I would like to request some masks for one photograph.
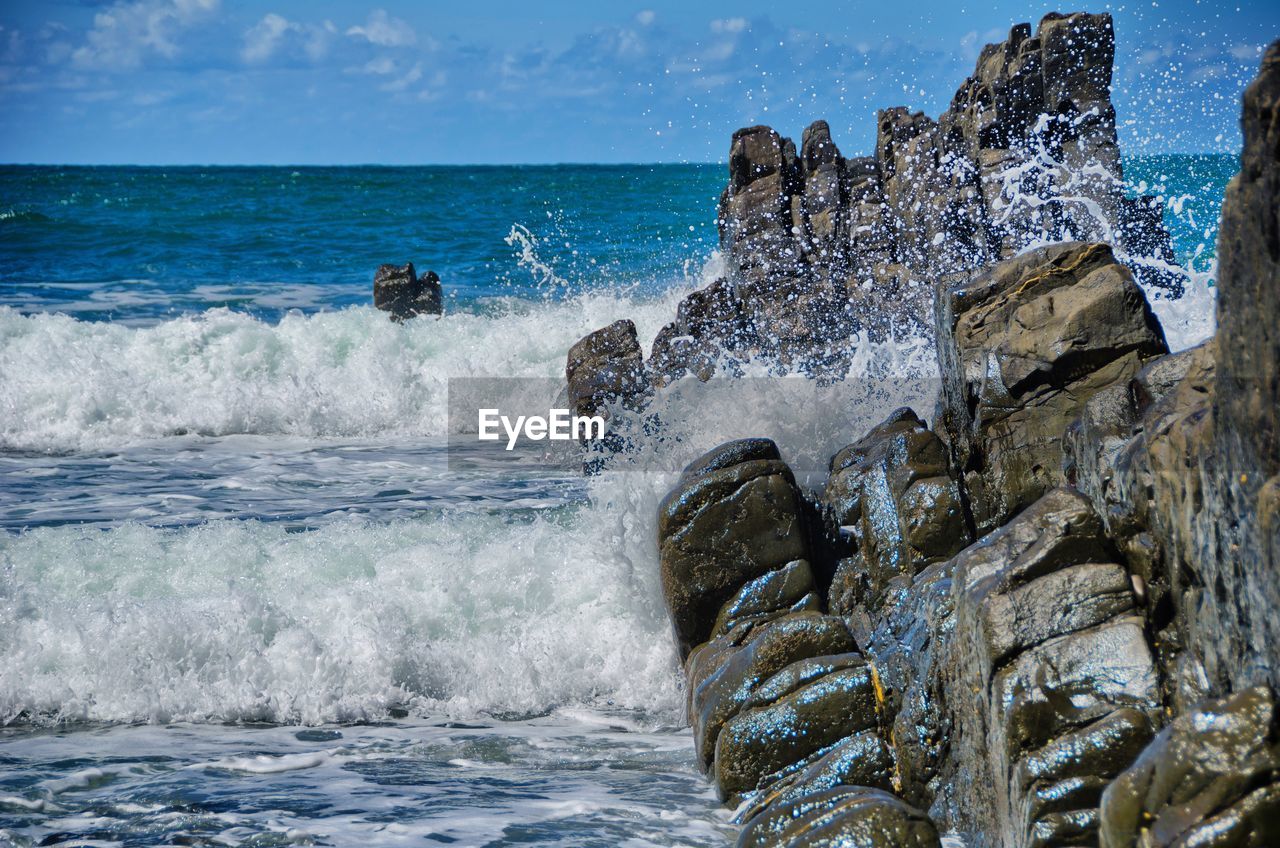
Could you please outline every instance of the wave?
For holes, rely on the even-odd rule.
[[[0,369],[6,388],[0,407],[0,448],[31,451],[71,451],[113,448],[170,435],[284,434],[319,437],[425,436],[446,434],[448,379],[464,377],[562,377],[566,350],[583,335],[624,315],[633,318],[646,340],[675,313],[676,304],[695,284],[672,287],[662,298],[638,298],[612,292],[584,295],[568,301],[509,302],[484,312],[460,313],[397,324],[369,306],[307,315],[289,314],[275,324],[222,308],[145,327],[82,321],[58,314],[24,315],[9,307],[0,307]]]

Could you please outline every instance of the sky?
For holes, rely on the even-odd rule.
[[[429,164],[596,162],[720,162],[735,128],[765,122],[796,138],[808,122],[823,117],[847,156],[871,152],[876,109],[902,104],[935,115],[944,110],[985,43],[1003,40],[1012,24],[1055,10],[1032,2],[894,2],[640,0],[629,2],[334,0],[0,0],[0,162],[71,164]],[[1269,42],[1280,36],[1280,3],[1208,0],[1145,0],[1087,6],[1114,15],[1118,50],[1113,94],[1125,153],[1237,152],[1239,99]]]

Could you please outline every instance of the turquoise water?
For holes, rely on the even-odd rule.
[[[566,349],[586,332],[628,316],[647,345],[685,294],[718,274],[714,213],[725,170],[720,165],[609,167],[379,168],[0,168],[0,844],[200,844],[723,845],[732,829],[697,771],[683,720],[681,682],[658,586],[654,519],[675,467],[727,437],[772,435],[787,455],[828,455],[905,402],[928,411],[933,398],[880,385],[871,401],[845,380],[817,407],[809,399],[682,396],[664,398],[666,462],[586,479],[535,467],[450,466],[446,398],[458,377],[528,377],[535,386],[562,379]],[[1155,303],[1172,341],[1189,345],[1211,328],[1213,242],[1222,189],[1236,166],[1230,157],[1153,157],[1125,162],[1134,190],[1161,196],[1179,257],[1198,271],[1187,299]],[[368,304],[376,265],[408,261],[439,272],[447,293],[446,316],[394,324]],[[931,375],[928,339],[866,347],[849,376]]]

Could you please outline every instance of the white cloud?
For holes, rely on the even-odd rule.
[[[385,10],[377,9],[370,13],[364,26],[353,26],[345,31],[348,36],[361,37],[375,45],[394,47],[413,45],[417,40],[416,33],[408,23],[400,19],[389,16]]]
[[[394,72],[396,68],[395,62],[391,57],[385,56],[379,56],[366,63],[361,70],[365,73],[377,75],[388,75]]]
[[[653,10],[645,9],[636,14],[635,19],[641,26],[650,26],[656,19],[656,14]]]
[[[275,51],[282,37],[297,26],[278,14],[269,13],[257,24],[244,33],[244,45],[241,51],[242,58],[247,62],[261,62],[269,58]]]
[[[290,40],[300,40],[301,49],[313,62],[324,57],[337,30],[333,23],[327,20],[318,25],[293,22],[275,13],[267,13],[260,22],[245,32],[241,56],[246,63],[259,63],[270,59]]]
[[[1239,44],[1228,49],[1228,53],[1234,58],[1240,61],[1250,61],[1258,59],[1262,53],[1262,45]]]
[[[93,26],[86,35],[86,42],[71,53],[72,62],[81,67],[117,70],[138,67],[148,55],[156,54],[168,59],[174,59],[179,53],[177,36],[217,9],[220,0],[136,0],[127,3],[122,1],[95,15]]]
[[[396,92],[403,91],[422,78],[423,74],[422,64],[419,62],[414,65],[404,76],[386,83],[380,86],[381,90],[389,92]]]

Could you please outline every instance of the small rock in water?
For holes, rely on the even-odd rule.
[[[384,264],[379,267],[375,275],[374,286],[374,304],[376,308],[389,312],[392,320],[401,321],[425,314],[441,315],[443,311],[442,292],[439,276],[431,269],[418,277],[412,262],[402,266]]]

